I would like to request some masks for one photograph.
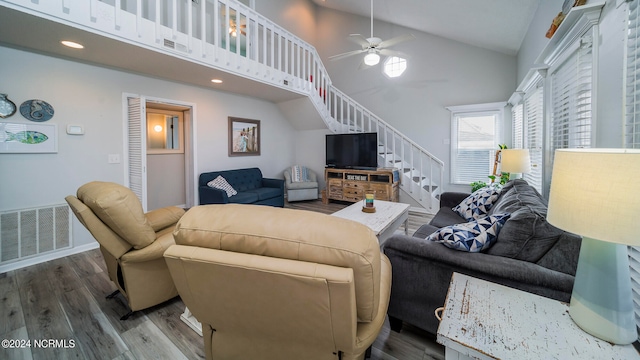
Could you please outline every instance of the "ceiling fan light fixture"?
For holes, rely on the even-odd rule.
[[[365,65],[369,66],[373,66],[378,64],[380,60],[380,56],[376,53],[374,52],[370,52],[364,57],[364,61]]]

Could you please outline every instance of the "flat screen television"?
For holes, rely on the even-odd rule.
[[[326,134],[326,167],[373,170],[377,169],[378,145],[377,133],[352,133],[348,134]]]

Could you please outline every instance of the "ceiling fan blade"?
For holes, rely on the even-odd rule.
[[[379,48],[383,48],[390,47],[399,43],[415,39],[415,36],[411,34],[407,34],[392,38],[388,40],[382,41],[378,46]]]
[[[348,40],[349,40],[357,44],[362,46],[363,49],[365,49],[369,47],[370,45],[366,38],[359,34],[350,34],[348,38]]]
[[[387,49],[381,49],[377,51],[380,55],[387,56],[394,56],[406,59],[409,59],[410,57],[411,56],[407,54],[399,51]]]
[[[353,51],[348,52],[340,54],[339,54],[332,56],[329,57],[329,60],[333,61],[338,60],[351,56],[359,54],[364,52],[367,50],[355,50]]]

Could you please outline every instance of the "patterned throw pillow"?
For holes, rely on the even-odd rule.
[[[487,249],[495,243],[499,231],[510,216],[509,212],[501,214],[496,214],[466,223],[452,225],[442,228],[428,236],[426,240],[442,243],[448,247],[457,250],[471,252],[479,252]]]
[[[495,201],[499,196],[501,189],[500,185],[493,185],[493,184],[477,190],[466,198],[458,205],[452,209],[455,212],[468,221],[471,221],[479,218],[487,214]]]
[[[214,188],[218,189],[223,190],[226,192],[228,197],[230,197],[237,194],[237,191],[229,184],[225,178],[220,175],[213,180],[207,183],[208,186]]]
[[[291,167],[291,178],[292,182],[308,182],[309,180],[308,173],[308,169],[303,166],[295,165]]]

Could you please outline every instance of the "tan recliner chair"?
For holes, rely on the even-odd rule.
[[[227,204],[192,207],[180,220],[174,233],[176,245],[170,247],[164,254],[180,296],[196,319],[202,322],[206,359],[362,359],[380,331],[385,320],[391,287],[391,265],[385,255],[381,254],[377,239],[372,231],[362,224],[332,216],[306,211],[251,205]]]
[[[202,326],[206,359],[363,359],[382,328],[386,315],[391,285],[391,266],[386,256],[380,253],[377,239],[370,229],[356,222],[314,212],[250,205],[227,204],[199,206],[190,209],[179,222],[174,233],[176,244],[168,249],[164,255],[181,298]]]
[[[95,181],[85,184],[78,189],[77,197],[70,195],[65,198],[72,210],[79,220],[90,232],[98,242],[107,267],[110,279],[114,282],[118,290],[106,298],[113,298],[119,291],[127,300],[130,311],[120,319],[125,320],[135,311],[154,306],[178,295],[163,257],[164,250],[175,244],[172,233],[177,222],[184,213],[183,209],[176,207],[168,207],[144,213],[140,201],[130,189],[115,183]]]

